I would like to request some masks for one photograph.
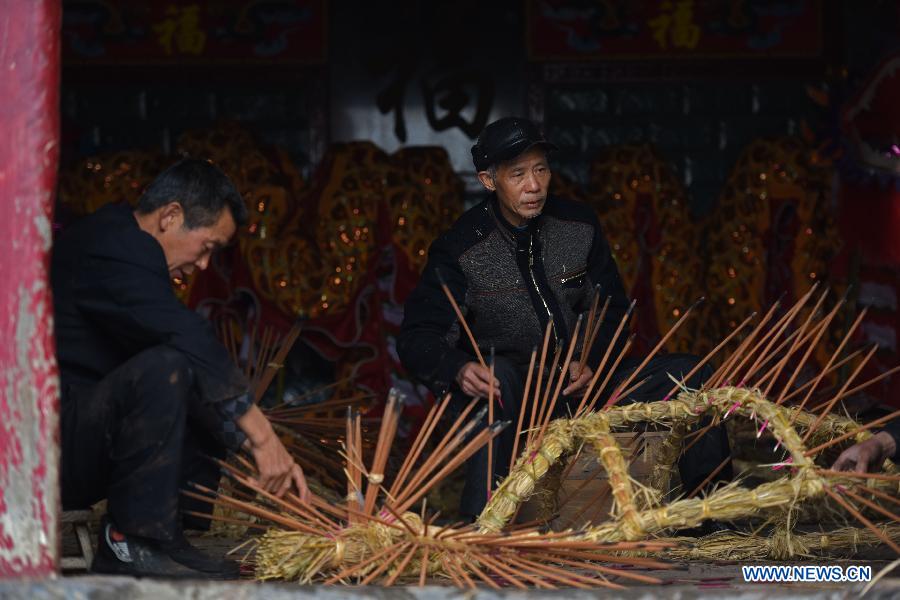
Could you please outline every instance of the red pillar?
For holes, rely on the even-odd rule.
[[[57,525],[59,506],[58,459],[58,375],[54,352],[51,299],[48,283],[48,256],[51,244],[51,222],[58,162],[59,96],[59,44],[61,9],[59,0],[0,0],[0,577],[45,576],[54,573],[59,559]]]

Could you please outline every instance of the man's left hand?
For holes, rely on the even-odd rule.
[[[274,431],[269,421],[257,406],[253,405],[245,414],[238,418],[237,425],[248,435],[244,446],[254,458],[258,473],[254,480],[258,486],[278,497],[283,497],[293,485],[297,489],[300,499],[305,502],[309,500],[310,494],[302,469],[287,450]]]
[[[581,391],[587,386],[593,375],[592,369],[578,361],[572,361],[569,366],[569,385],[562,391],[563,395],[570,395],[575,392]]]
[[[883,464],[885,459],[893,456],[896,452],[896,446],[892,436],[885,432],[880,432],[865,441],[858,443],[843,451],[831,468],[838,471],[854,471],[858,473],[865,473],[875,468],[880,468]]]

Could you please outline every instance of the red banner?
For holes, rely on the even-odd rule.
[[[233,64],[322,63],[326,55],[326,0],[71,0],[64,3],[63,30],[63,54],[66,64]]]
[[[697,58],[819,58],[824,47],[823,6],[820,0],[799,0],[792,2],[761,2],[692,0],[575,2],[568,0],[527,0],[527,40],[530,59],[551,61]]]

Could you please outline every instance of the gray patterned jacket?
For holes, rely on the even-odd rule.
[[[494,194],[465,213],[430,246],[428,261],[418,285],[407,300],[397,348],[403,366],[438,395],[447,391],[464,363],[475,360],[475,353],[458,323],[451,305],[440,286],[443,279],[459,305],[485,358],[492,346],[496,354],[527,367],[532,348],[540,346],[548,320],[553,318],[554,343],[567,345],[579,314],[589,311],[595,285],[603,302],[608,295],[612,299],[604,323],[589,353],[588,364],[594,367],[600,360],[629,304],[614,260],[593,210],[583,204],[550,196],[541,215],[520,230],[510,225],[501,214]],[[576,344],[576,356],[582,346]]]

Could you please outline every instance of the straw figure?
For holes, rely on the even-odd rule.
[[[460,587],[616,588],[630,582],[659,583],[657,579],[634,569],[667,567],[666,559],[789,558],[883,543],[900,555],[899,475],[894,464],[886,460],[882,472],[863,474],[829,471],[821,457],[824,450],[863,440],[900,411],[864,425],[832,413],[841,400],[898,370],[889,371],[866,383],[855,380],[876,349],[843,353],[866,311],[857,318],[824,368],[808,381],[797,380],[845,301],[825,311],[826,291],[810,306],[816,287],[780,314],[776,304],[754,326],[755,314],[744,320],[697,365],[697,370],[727,348],[727,356],[700,390],[683,386],[693,373],[675,381],[668,395],[646,405],[621,403],[640,385],[640,368],[610,391],[599,377],[622,356],[604,356],[580,402],[567,418],[551,420],[563,384],[536,367],[546,363],[547,344],[533,352],[520,415],[515,423],[486,420],[492,399],[472,401],[439,439],[431,439],[450,402],[449,396],[436,403],[390,482],[384,476],[403,401],[394,393],[388,399],[373,452],[363,457],[359,414],[349,414],[345,424],[343,457],[347,496],[335,504],[315,495],[306,504],[293,494],[278,498],[253,485],[253,463],[241,459],[237,466],[221,463],[242,492],[230,495],[199,488],[188,495],[255,516],[262,535],[255,539],[255,577],[302,582],[388,585],[444,581]],[[698,496],[707,482],[667,503],[663,503],[679,453],[724,419],[748,419],[778,442],[771,467],[784,475],[751,489],[735,481]],[[552,469],[564,468],[570,455],[591,450],[606,473],[613,502],[608,521],[549,532],[541,522],[514,523],[518,510]],[[517,450],[503,482],[487,481],[491,498],[475,524],[436,525],[439,514],[430,514],[423,501],[427,492],[508,426],[516,427]],[[628,457],[612,435],[644,423],[670,431],[647,487],[630,478]],[[746,533],[728,532],[699,539],[676,537],[679,529],[692,528],[710,519],[725,521],[759,519],[776,531],[765,538]],[[858,521],[862,528],[841,526],[831,533],[797,534],[792,530],[802,507],[826,503],[839,519]],[[605,308],[597,297],[582,321],[589,341],[604,318]],[[846,364],[851,372],[838,389],[822,395],[819,387],[827,376]],[[645,360],[660,350],[698,304],[688,309]],[[574,343],[559,353],[566,374]],[[626,314],[610,347],[627,331]],[[697,428],[702,418],[709,417],[709,425]]]

